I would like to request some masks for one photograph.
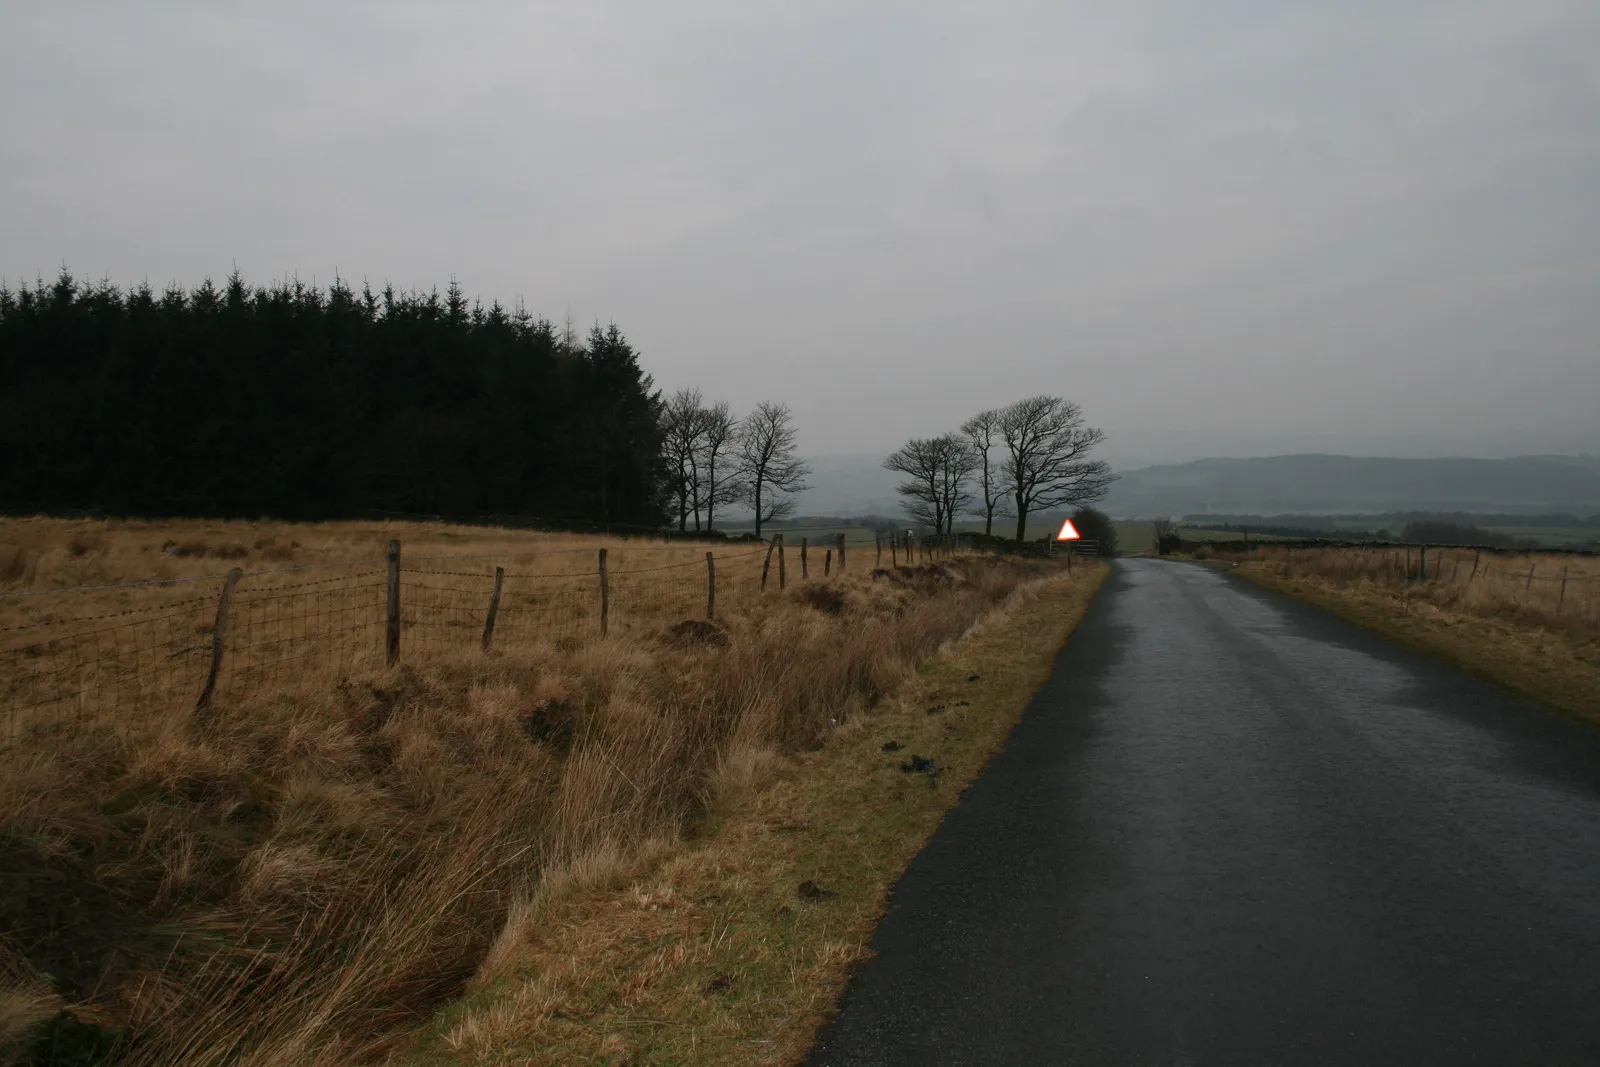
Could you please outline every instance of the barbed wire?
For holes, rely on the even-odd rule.
[[[6,600],[57,595],[115,591],[201,582],[219,582],[225,580],[231,571],[217,574],[140,580],[132,582],[91,586],[61,587],[42,590],[32,590],[0,594],[0,600]],[[242,572],[241,578],[246,578],[372,563],[382,563],[386,561],[385,556],[371,559],[349,560],[308,564],[282,568],[274,568]]]
[[[0,627],[0,633],[47,627],[69,627],[77,623],[100,621],[108,619],[173,609],[179,607],[204,603],[215,604],[215,597],[208,596],[161,604],[130,608],[96,615],[75,617],[64,619],[46,619]]]

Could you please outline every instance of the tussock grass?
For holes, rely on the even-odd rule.
[[[499,942],[464,997],[440,1016],[432,1037],[402,1061],[416,1065],[465,1063],[572,1064],[792,1064],[802,1059],[866,948],[890,887],[968,782],[1003,741],[1107,571],[1101,563],[1019,587],[934,657],[870,715],[853,718],[830,734],[820,749],[786,754],[758,742],[739,743],[721,763],[710,827],[686,848],[667,851],[655,862],[587,868],[550,896],[535,894],[516,905]],[[934,758],[942,769],[937,782],[899,770],[909,752]]]
[[[1426,578],[1420,577],[1415,554],[1408,572],[1404,550],[1327,548],[1311,549],[1270,548],[1232,558],[1243,577],[1310,602],[1568,714],[1600,722],[1600,558],[1546,553],[1496,554],[1454,549],[1429,550]],[[1559,579],[1564,570],[1568,581],[1563,595]]]
[[[1055,571],[1048,562],[972,559],[833,579],[824,598],[800,589],[719,598],[718,641],[672,634],[685,614],[676,601],[636,602],[630,623],[610,635],[517,633],[486,655],[468,643],[422,646],[395,669],[359,668],[334,686],[289,665],[196,721],[189,697],[123,714],[107,708],[49,740],[0,752],[0,877],[50,877],[112,896],[119,918],[98,933],[96,962],[70,1010],[124,1038],[115,1058],[125,1064],[341,1064],[380,1061],[396,1052],[441,1003],[522,958],[530,916],[555,901],[617,883],[757,795],[786,764],[861,720],[924,663],[1020,586]],[[148,574],[186,576],[286,548],[297,562],[358,557],[398,535],[412,552],[502,553],[523,558],[605,540],[409,525],[55,523],[26,520],[1,524],[6,552],[28,561],[12,585],[111,584]],[[27,950],[0,942],[29,967],[0,968],[0,1043],[15,1041],[60,1004],[59,991],[37,982],[62,931],[43,929]],[[618,552],[670,560],[681,546],[609,542]],[[165,595],[159,586],[106,593],[113,603]],[[209,546],[184,556],[163,548],[169,542]]]

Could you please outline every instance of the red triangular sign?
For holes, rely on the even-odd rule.
[[[1059,541],[1070,541],[1080,539],[1080,535],[1070,519],[1065,519],[1056,539]]]

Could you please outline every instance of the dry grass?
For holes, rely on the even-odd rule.
[[[1429,550],[1426,560],[1427,578],[1421,578],[1416,550],[1407,561],[1405,549],[1271,548],[1233,558],[1242,576],[1314,603],[1564,712],[1600,722],[1600,558],[1548,553],[1503,554],[1461,549]]]
[[[488,655],[471,640],[410,640],[400,668],[357,662],[336,685],[295,658],[227,693],[210,716],[194,718],[191,697],[89,708],[69,730],[0,751],[0,873],[21,903],[62,887],[97,903],[92,945],[43,911],[8,902],[4,916],[33,971],[0,973],[0,1041],[54,1008],[33,973],[73,974],[73,1013],[131,1038],[118,1056],[126,1064],[344,1064],[382,1060],[485,965],[496,974],[518,957],[528,914],[641,866],[718,811],[758,794],[775,770],[857,722],[931,655],[1050,564],[969,559],[872,576],[858,563],[821,598],[803,588],[756,593],[753,570],[719,578],[718,637],[670,626],[703,609],[701,580],[620,587],[608,639],[587,628],[541,634],[536,616],[506,629]],[[399,536],[409,556],[494,554],[529,569],[604,541],[427,526],[84,523],[0,523],[14,589],[216,573],[216,559],[256,567],[266,552],[285,550],[299,563],[359,558]],[[684,546],[610,542],[622,573],[682,560]],[[93,607],[140,608],[171,589],[151,586],[104,592]],[[1,602],[13,616],[56,610],[27,599]]]
[[[15,579],[0,582],[0,744],[41,725],[156,712],[200,695],[209,668],[211,638],[223,576],[236,565],[245,571],[231,599],[219,692],[226,698],[278,687],[285,678],[328,684],[383,664],[386,545],[392,539],[402,542],[402,650],[407,660],[463,650],[479,642],[498,566],[506,575],[495,633],[501,643],[584,639],[599,628],[598,550],[607,551],[611,594],[609,620],[612,630],[653,632],[662,622],[704,613],[707,546],[417,524],[330,524],[93,522],[28,519],[0,521],[0,572]],[[719,606],[727,613],[753,610],[763,558],[761,545],[717,545]]]
[[[820,750],[786,756],[756,742],[739,746],[721,763],[713,825],[691,845],[651,862],[594,866],[563,882],[561,893],[521,901],[467,995],[441,1016],[433,1038],[406,1060],[413,1064],[476,1063],[563,1064],[792,1064],[802,1060],[854,966],[863,960],[888,889],[1009,731],[1107,571],[1097,563],[1021,587],[874,711],[835,730]],[[909,752],[931,757],[943,768],[936,784],[898,769]]]

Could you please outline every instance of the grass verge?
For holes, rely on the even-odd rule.
[[[1559,712],[1600,724],[1600,635],[1579,630],[1544,628],[1514,616],[1492,617],[1450,609],[1418,595],[1365,582],[1343,584],[1320,577],[1277,573],[1260,564],[1242,563],[1233,572],[1257,585],[1311,604],[1378,633],[1395,642],[1494,683]]]
[[[429,1041],[410,1055],[411,1063],[624,1064],[789,1064],[801,1060],[866,948],[890,888],[967,784],[1002,743],[1107,573],[1101,564],[1027,584],[909,679],[876,710],[848,721],[818,749],[744,768],[748,789],[725,781],[721,802],[694,841],[633,862],[578,869],[518,907],[468,995],[443,1012]],[[912,754],[933,759],[941,769],[937,777],[899,769]]]

